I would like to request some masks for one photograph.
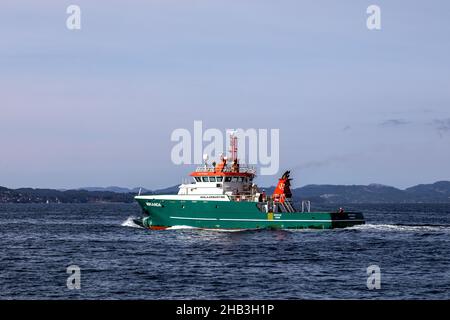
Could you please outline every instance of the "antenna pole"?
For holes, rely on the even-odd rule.
[[[230,136],[230,150],[232,161],[237,161],[238,142],[238,138],[237,137],[233,132]]]

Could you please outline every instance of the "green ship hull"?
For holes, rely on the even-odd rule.
[[[254,202],[183,200],[167,200],[143,198],[139,197],[135,198],[143,210],[145,216],[134,221],[144,227],[152,229],[163,229],[176,226],[186,226],[207,229],[259,229],[266,228],[289,229],[303,229],[307,228],[320,229],[342,228],[366,223],[361,212],[264,212],[261,208],[262,203]]]

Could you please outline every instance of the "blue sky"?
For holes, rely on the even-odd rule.
[[[205,128],[280,128],[280,170],[292,169],[296,186],[314,183],[347,184],[383,183],[399,187],[450,179],[450,3],[446,1],[275,1],[253,0],[231,1],[212,0],[118,1],[1,1],[0,3],[0,185],[63,188],[116,185],[155,188],[178,184],[193,166],[174,166],[170,159],[171,143],[170,134],[176,128],[192,129],[194,120],[202,120]],[[66,27],[66,6],[78,4],[82,11],[82,30],[70,32]],[[371,3],[381,6],[382,30],[370,32],[366,27],[366,9]],[[260,177],[260,184],[267,185],[275,182],[275,176]]]

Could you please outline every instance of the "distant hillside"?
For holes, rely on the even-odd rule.
[[[129,188],[119,187],[115,186],[103,187],[85,187],[76,189],[76,190],[97,191],[105,192],[126,193],[131,193],[136,194],[140,191],[142,195],[143,194],[168,194],[177,193],[178,191],[178,186],[180,185],[175,185],[177,186],[174,186],[162,189],[150,190],[145,188],[137,187],[131,189]],[[66,191],[68,190],[64,190],[62,191]]]
[[[309,185],[291,190],[295,201],[310,200],[315,203],[328,203],[332,204],[347,203],[450,203],[450,181],[440,181],[432,184],[421,184],[403,190],[389,186],[377,184],[363,185]],[[129,189],[118,187],[91,187],[73,190],[33,189],[29,188],[11,189],[0,187],[0,203],[53,203],[84,203],[107,202],[117,202],[130,203],[134,201],[134,196],[138,193],[140,188]],[[178,190],[178,185],[166,188],[154,190],[141,189],[141,194],[176,194]],[[272,194],[274,186],[263,188],[267,194]]]
[[[110,186],[108,187],[84,187],[76,189],[77,190],[96,191],[106,192],[125,193],[129,193],[133,192],[134,189],[132,189],[121,187],[114,186]]]
[[[47,203],[45,202],[54,203],[83,203],[106,202],[118,202],[127,203],[133,201],[133,195],[126,193],[119,193],[107,191],[68,190],[64,191],[49,189],[34,189],[30,188],[10,189],[0,187],[0,203]]]
[[[450,181],[442,181],[431,184],[422,184],[402,190],[394,187],[379,184],[361,185],[305,185],[307,186],[292,189],[293,197],[296,201],[307,200],[317,203],[328,203],[332,204],[337,203],[450,203]],[[275,190],[273,186],[264,188],[267,194],[271,194]]]
[[[90,187],[72,190],[37,189],[29,188],[9,189],[4,187],[0,187],[0,203],[84,203],[107,202],[114,202],[129,203],[134,202],[134,196],[138,194],[140,188],[129,189],[118,187]],[[152,190],[141,189],[141,194],[176,194],[178,191],[178,185],[163,189]]]
[[[162,189],[158,189],[153,191],[150,191],[150,194],[177,194],[179,190],[179,185],[176,185],[174,186]]]
[[[293,194],[294,198],[315,200],[313,202],[330,203],[373,203],[414,202],[414,199],[412,198],[402,190],[389,186],[377,184],[372,184],[368,185],[309,185],[299,188],[293,189]]]
[[[433,202],[448,202],[450,197],[450,181],[441,181],[431,184],[422,184],[411,187],[406,189],[405,192],[406,193],[417,201],[425,202],[430,200],[428,199],[433,199]]]

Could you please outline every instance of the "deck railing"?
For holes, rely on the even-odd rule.
[[[239,167],[239,173],[247,173],[254,174],[257,172],[256,171],[255,167],[251,166],[241,165]],[[195,172],[216,172],[215,167],[202,165],[196,168]],[[217,172],[233,172],[231,167],[224,167],[222,170]]]
[[[249,193],[248,194],[230,195],[228,195],[229,199],[232,201],[249,202],[254,202],[255,196]]]

